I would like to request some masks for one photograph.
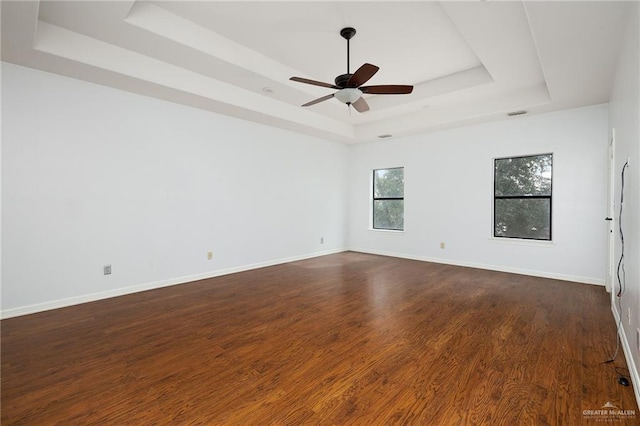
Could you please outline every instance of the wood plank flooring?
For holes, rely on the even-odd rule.
[[[120,425],[289,425],[310,424],[327,425],[392,424],[417,425],[523,425],[640,424],[640,418],[632,387],[619,386],[615,367],[626,367],[622,351],[613,364],[601,364],[615,352],[615,326],[604,287],[348,252],[165,288],[2,321],[1,421],[3,425],[97,424]],[[583,410],[599,410],[608,402],[622,410],[635,410],[635,418],[586,417]]]

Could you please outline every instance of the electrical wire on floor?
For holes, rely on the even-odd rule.
[[[629,386],[631,380],[629,370],[625,367],[615,367],[615,373],[618,377],[618,383],[624,386]]]
[[[624,235],[622,223],[624,199],[625,173],[626,170],[629,165],[627,160],[622,169],[621,176],[621,182],[620,205],[618,222],[619,228],[619,233],[621,244],[621,253],[617,268],[618,291],[616,294],[618,310],[618,320],[616,330],[616,348],[612,357],[601,364],[604,364],[614,362],[618,355],[620,347],[620,338],[619,334],[622,323],[622,308],[621,299],[626,290],[626,274],[624,260],[625,245],[624,244]],[[620,378],[624,376],[620,376],[619,381],[620,383]]]

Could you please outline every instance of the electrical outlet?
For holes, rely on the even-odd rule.
[[[441,249],[445,249],[445,242],[440,242],[440,247]]]
[[[320,244],[324,244],[324,239],[322,236],[320,239]]]
[[[208,251],[207,254],[207,258],[208,260],[212,260],[213,256],[213,252],[212,251]]]
[[[110,275],[112,272],[111,265],[104,265],[103,270],[103,274],[106,275]]]
[[[627,317],[628,319],[628,325],[631,325],[632,321],[631,320],[631,307],[628,307]]]

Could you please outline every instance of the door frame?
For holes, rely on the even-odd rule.
[[[607,237],[607,252],[605,285],[607,292],[611,293],[612,304],[615,296],[613,289],[615,283],[614,279],[615,261],[615,235],[614,230],[617,220],[615,217],[615,128],[612,128],[612,132],[608,147],[607,170],[607,205],[606,209]]]

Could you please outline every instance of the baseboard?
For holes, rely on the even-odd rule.
[[[563,274],[552,273],[541,271],[495,265],[490,265],[479,263],[460,261],[456,260],[404,254],[392,252],[355,248],[350,248],[351,251],[414,260],[451,265],[511,273],[567,281],[604,286],[606,280],[597,278],[575,276]]]
[[[640,408],[640,375],[633,360],[633,353],[624,329],[624,327],[620,327],[618,332],[625,357],[627,362],[627,366],[632,382],[637,403]],[[614,305],[612,305],[611,310],[616,324],[621,324],[619,314],[616,310]]]
[[[179,277],[106,291],[25,306],[0,311],[0,319],[4,319],[56,309],[144,291],[206,279],[291,262],[343,252],[348,249],[335,249],[326,251],[278,259],[205,273]],[[591,278],[541,272],[537,271],[460,261],[447,259],[410,255],[384,251],[353,248],[349,248],[350,251],[380,255],[422,261],[483,269],[569,281],[599,285],[604,285],[604,280]]]
[[[212,278],[255,269],[334,254],[346,251],[345,249],[330,250],[285,258],[277,259],[231,268],[186,276],[177,277],[166,280],[152,282],[101,292],[30,305],[4,310],[0,312],[0,319],[4,319],[31,314],[91,302],[164,287],[183,284],[204,279]]]

